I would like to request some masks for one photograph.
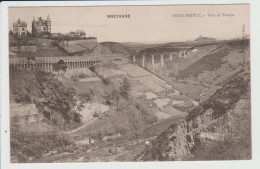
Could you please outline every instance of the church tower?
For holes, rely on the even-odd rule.
[[[47,21],[47,30],[50,34],[51,32],[51,21],[49,15],[48,13],[47,19],[46,23]]]

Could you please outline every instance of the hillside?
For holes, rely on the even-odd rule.
[[[11,131],[10,143],[11,157],[11,162],[24,162],[32,158],[39,158],[45,153],[51,151],[69,144],[69,139],[63,135],[64,129],[71,129],[81,125],[81,115],[75,111],[76,101],[76,93],[73,88],[65,87],[57,78],[53,73],[41,71],[19,70],[15,68],[10,68],[10,119],[11,123],[10,127]],[[59,134],[55,133],[59,130]]]
[[[101,43],[101,44],[109,48],[112,52],[112,53],[122,55],[127,55],[131,53],[132,51],[130,50],[126,47],[119,43],[113,42],[105,42]]]
[[[212,42],[216,41],[216,39],[207,37],[200,36],[193,41],[195,42]]]
[[[130,53],[130,51],[125,47],[119,43],[113,42],[104,42],[97,45],[93,48],[90,50],[85,52],[83,55],[92,56],[110,56],[121,55],[129,55]]]
[[[125,43],[120,43],[127,48],[127,49],[131,51],[131,53],[136,53],[147,48],[151,48],[160,46],[163,44],[149,44],[145,43],[131,42],[123,42]]]
[[[222,46],[217,50],[216,51],[209,54],[200,59],[193,64],[188,67],[180,72],[176,77],[178,79],[184,79],[189,77],[193,77],[197,78],[200,73],[203,73],[203,71],[211,71],[220,67],[223,62],[222,59],[223,58],[228,55],[229,51],[226,45]]]
[[[58,123],[59,120],[62,121],[61,126],[68,122],[72,125],[69,127],[73,127],[74,118],[76,114],[73,110],[76,103],[76,99],[75,98],[76,94],[74,89],[66,87],[58,80],[54,73],[46,72],[40,70],[36,71],[24,70],[19,70],[15,68],[10,68],[10,102],[20,104],[34,104],[39,112],[48,120],[53,120],[52,123]],[[61,118],[59,119],[51,119],[49,114],[50,110],[54,116]]]
[[[248,66],[250,61],[250,49],[250,45],[247,40],[246,42],[238,41],[232,41],[228,42],[224,42],[218,45],[210,45],[213,47],[209,48],[209,45],[204,45],[203,48],[211,50],[206,50],[202,54],[201,52],[202,50],[197,47],[198,51],[197,54],[201,53],[198,57],[194,57],[195,55],[187,59],[183,59],[173,60],[173,62],[168,62],[167,65],[168,67],[172,66],[172,69],[168,69],[166,73],[160,75],[166,79],[169,77],[173,77],[173,80],[169,82],[183,93],[199,101],[203,101],[209,98],[219,88],[220,88],[219,84],[223,81],[227,79],[240,70],[245,64]],[[241,45],[244,45],[243,49]]]
[[[189,66],[177,73],[176,79],[194,79],[201,80],[202,77],[206,78],[208,82],[210,81],[211,83],[224,74],[228,72],[234,71],[238,67],[242,66],[243,62],[247,62],[250,60],[249,55],[249,41],[230,41],[232,42],[225,43],[221,45],[204,56]]]
[[[90,56],[94,55],[94,56],[98,55],[105,56],[110,55],[112,56],[113,54],[111,50],[112,49],[110,49],[107,47],[101,44],[98,44],[98,45],[94,47],[94,48],[89,51],[86,52],[82,55],[90,55]]]
[[[147,161],[158,160],[162,161],[173,160],[228,160],[251,159],[250,112],[250,78],[249,69],[245,70],[241,70],[238,74],[227,81],[223,84],[222,88],[217,91],[214,95],[204,102],[198,107],[193,109],[185,120],[179,123],[172,124],[169,128],[162,133],[153,141],[151,145],[147,146],[143,152],[136,157],[136,160],[143,161]]]

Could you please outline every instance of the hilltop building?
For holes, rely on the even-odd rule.
[[[13,33],[18,35],[19,36],[26,36],[27,34],[27,26],[26,22],[22,21],[19,19],[17,19],[19,20],[14,23],[13,24]]]
[[[73,32],[75,31],[72,31],[69,33],[67,35],[72,38],[77,39],[82,39],[86,38],[86,33],[82,30],[76,30],[78,31]]]
[[[195,43],[200,43],[207,42],[205,43],[209,42],[213,42],[217,40],[214,38],[204,37],[200,35],[197,39],[194,40]]]
[[[38,20],[34,20],[36,19],[33,17],[32,26],[32,34],[35,35],[40,33],[47,32],[51,33],[51,21],[49,15],[49,13],[46,20],[45,20],[40,17],[38,17]]]

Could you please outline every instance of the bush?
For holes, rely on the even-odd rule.
[[[63,148],[63,146],[65,146],[73,144],[73,140],[72,139],[69,135],[65,134],[63,134],[43,133],[45,134],[39,135],[28,135],[24,134],[16,135],[11,135],[11,154],[18,158],[20,163],[21,162],[25,162],[29,160],[29,157],[40,158],[44,153],[55,150]],[[19,153],[22,152],[21,154]]]
[[[170,72],[168,76],[169,77],[175,77],[177,75],[173,72]]]
[[[80,123],[82,118],[82,115],[78,113],[74,113],[74,122]]]
[[[26,93],[18,93],[15,99],[15,102],[20,103],[18,102],[25,103],[31,103],[32,101],[31,97]]]
[[[72,75],[70,79],[74,82],[77,82],[81,79],[76,75]]]
[[[90,66],[89,69],[93,72],[95,72],[95,67],[94,66]]]
[[[96,111],[93,115],[93,117],[99,117],[99,115]]]
[[[51,41],[50,44],[50,46],[57,47],[59,47],[59,43],[56,39],[55,41]]]
[[[64,61],[62,60],[58,61],[57,63],[53,64],[53,70],[57,72],[62,71],[66,71],[67,67]]]
[[[126,78],[124,78],[122,85],[120,89],[120,93],[122,97],[126,98],[130,98],[129,97],[131,90],[131,85],[130,81]]]
[[[94,91],[93,91],[91,88],[88,92],[80,94],[81,101],[82,99],[83,101],[84,102],[88,102],[93,100],[93,98],[95,95]]]
[[[89,77],[88,75],[82,72],[81,73],[80,72],[78,76],[81,80],[82,79]]]
[[[157,115],[156,117],[153,113],[149,112],[149,110],[144,103],[137,102],[136,101],[135,106],[140,112],[142,117],[142,119],[146,125],[152,124],[158,121]]]
[[[107,85],[111,84],[111,80],[108,78],[102,78],[103,83],[106,85]]]
[[[106,93],[104,97],[106,98],[106,104],[116,106],[119,104],[120,96],[120,95],[119,91],[115,88],[112,89],[112,90]]]

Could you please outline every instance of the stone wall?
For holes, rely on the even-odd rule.
[[[20,47],[10,47],[10,50],[16,52],[36,52],[37,50],[37,46],[22,46]]]

